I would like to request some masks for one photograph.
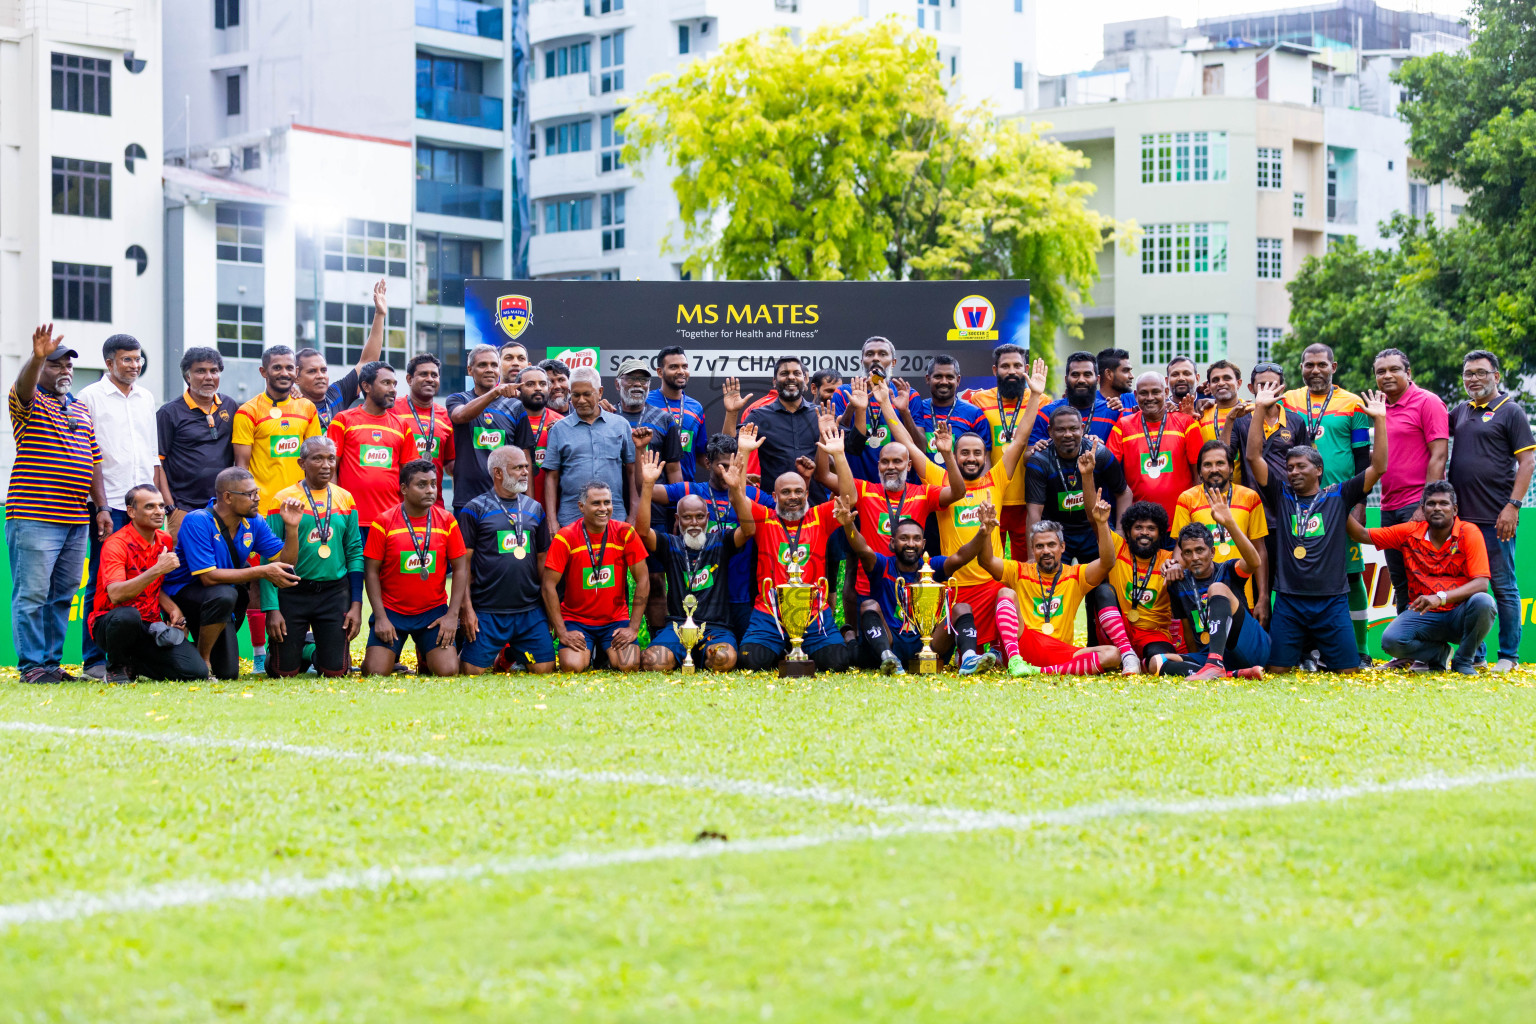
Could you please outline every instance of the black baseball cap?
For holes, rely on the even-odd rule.
[[[60,345],[47,357],[47,361],[59,361],[67,357],[72,358],[79,358],[79,353],[71,348]]]

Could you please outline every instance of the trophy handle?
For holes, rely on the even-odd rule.
[[[831,607],[829,596],[829,585],[825,576],[818,578],[816,582],[816,592],[818,603],[816,610],[816,615],[818,619],[821,612]]]
[[[894,587],[897,610],[901,616],[903,625],[909,625],[914,617],[911,613],[909,608],[910,596],[906,579],[898,575]]]

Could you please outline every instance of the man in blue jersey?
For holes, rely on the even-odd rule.
[[[1099,351],[1096,357],[1099,374],[1098,393],[1115,413],[1136,409],[1138,405],[1133,382],[1134,374],[1129,353],[1125,349],[1107,348]]]
[[[936,421],[949,422],[952,435],[956,437],[970,431],[981,437],[985,448],[990,451],[993,438],[982,408],[958,397],[962,373],[959,360],[952,356],[942,354],[933,358],[926,375],[930,396],[926,398],[908,391],[904,402],[893,389],[893,403],[912,437],[925,443],[931,460],[940,462],[933,441]]]
[[[1030,442],[1032,446],[1051,436],[1051,418],[1057,409],[1070,405],[1080,413],[1085,431],[1101,441],[1107,441],[1111,430],[1120,415],[1101,391],[1096,357],[1089,352],[1079,351],[1069,355],[1066,365],[1063,397],[1043,407],[1031,431]]]
[[[319,414],[321,435],[326,432],[333,417],[353,404],[358,397],[360,371],[363,366],[380,358],[388,312],[386,279],[379,279],[373,290],[374,312],[370,329],[356,364],[344,377],[334,383],[329,380],[329,366],[323,353],[313,348],[301,348],[295,355],[298,370],[295,387],[299,394],[313,403]]]
[[[851,385],[845,385],[832,395],[832,407],[842,427],[858,429],[866,439],[864,450],[850,449],[847,454],[855,478],[878,483],[880,479],[878,461],[880,449],[892,438],[881,411],[871,402],[862,406],[852,401],[853,391]],[[861,349],[861,360],[870,388],[889,381],[894,374],[896,358],[894,346],[889,339],[879,336],[867,338]]]
[[[684,392],[691,376],[687,354],[681,346],[670,346],[658,352],[661,387],[648,392],[646,403],[650,407],[662,409],[670,416],[677,429],[681,456],[679,467],[683,482],[691,482],[699,479],[702,468],[699,464],[704,445],[709,440],[703,406]]]

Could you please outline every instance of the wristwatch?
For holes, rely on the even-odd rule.
[[[1436,593],[1441,607],[1445,606],[1448,599],[1447,591],[1441,590]]]
[[[1506,504],[1518,510],[1522,508],[1522,502],[1519,500],[1511,498],[1512,499],[1506,499]]]

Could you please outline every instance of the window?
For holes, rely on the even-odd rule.
[[[241,169],[248,170],[258,169],[261,164],[260,155],[261,151],[259,146],[247,146],[242,149]]]
[[[592,197],[576,199],[553,201],[544,203],[544,233],[549,234],[592,229]]]
[[[111,163],[52,157],[52,212],[56,214],[72,215],[104,219],[111,218]]]
[[[592,147],[591,119],[584,120],[549,126],[545,128],[545,150],[546,156],[558,155],[572,152],[590,151]]]
[[[545,79],[575,74],[582,74],[590,72],[590,42],[580,43],[545,50]]]
[[[350,218],[343,223],[329,229],[324,238],[325,270],[341,270],[406,277],[406,225]]]
[[[419,93],[424,89],[441,88],[478,94],[483,92],[483,67],[480,62],[471,60],[459,60],[422,53],[417,53],[417,88]]]
[[[1228,138],[1226,132],[1180,132],[1141,135],[1141,183],[1148,184],[1180,183],[1191,181],[1227,181]]]
[[[600,55],[600,93],[607,93],[624,89],[624,31],[599,37]]]
[[[682,55],[690,54],[690,26],[684,24],[678,26],[678,53]]]
[[[601,201],[602,247],[604,252],[623,249],[625,245],[625,191],[602,194]]]
[[[1227,224],[1223,222],[1208,223],[1156,224],[1146,226],[1141,241],[1142,274],[1186,274],[1225,273],[1227,269]]]
[[[623,112],[622,110],[600,116],[600,145],[601,149],[600,164],[601,172],[606,173],[622,168],[622,149],[624,142],[623,132],[616,127],[616,120]]]
[[[427,304],[462,307],[464,303],[464,283],[467,278],[483,276],[482,242],[418,231],[417,238],[418,262],[425,264],[427,279]]]
[[[1279,280],[1283,277],[1282,258],[1282,240],[1278,238],[1258,238],[1257,243],[1257,275],[1259,279]]]
[[[934,31],[940,31],[942,26],[941,15],[939,0],[917,0],[917,23],[919,28],[928,28]]]
[[[1294,192],[1292,208],[1294,217],[1300,219],[1306,216],[1305,192]]]
[[[1142,363],[1164,365],[1177,357],[1191,358],[1200,366],[1227,357],[1227,314],[1159,314],[1141,316]]]
[[[1257,151],[1257,188],[1278,190],[1282,188],[1282,149],[1259,147]]]
[[[1022,62],[1014,62],[1013,67],[1013,89],[1020,90],[1024,89],[1024,66]]]
[[[263,308],[220,303],[217,307],[217,348],[222,355],[233,358],[260,359],[264,348],[263,319]]]
[[[214,0],[214,14],[215,26],[218,30],[233,27],[240,25],[240,0]]]
[[[264,211],[258,207],[242,207],[229,204],[220,204],[216,211],[216,247],[217,259],[221,261],[263,264],[264,228]]]
[[[596,7],[596,14],[606,14],[624,11],[624,0],[584,0],[584,15],[592,16]]]
[[[111,267],[53,262],[53,319],[59,320],[111,322]]]
[[[1326,173],[1326,214],[1328,221],[1336,220],[1338,209],[1338,199],[1339,171],[1333,149],[1329,149],[1327,156]]]
[[[373,305],[324,302],[324,354],[328,363],[334,366],[354,366],[360,358],[372,320]],[[398,370],[403,370],[405,365],[405,338],[406,310],[402,307],[390,307],[386,315],[386,328],[381,358]]]
[[[417,179],[460,184],[483,185],[483,151],[462,149],[418,143],[417,148]]]
[[[241,112],[241,76],[237,74],[226,75],[225,88],[226,116],[238,116]]]
[[[1283,328],[1274,327],[1266,328],[1260,326],[1257,330],[1256,347],[1256,360],[1261,361],[1270,361],[1273,346],[1280,341]]]
[[[1202,95],[1213,95],[1217,96],[1224,95],[1224,65],[1208,65],[1202,69]]]
[[[1428,185],[1423,183],[1409,182],[1410,216],[1417,219],[1422,219],[1427,217],[1429,210],[1429,204]]]
[[[51,79],[52,109],[105,116],[111,115],[111,62],[107,60],[60,53],[51,53]]]

